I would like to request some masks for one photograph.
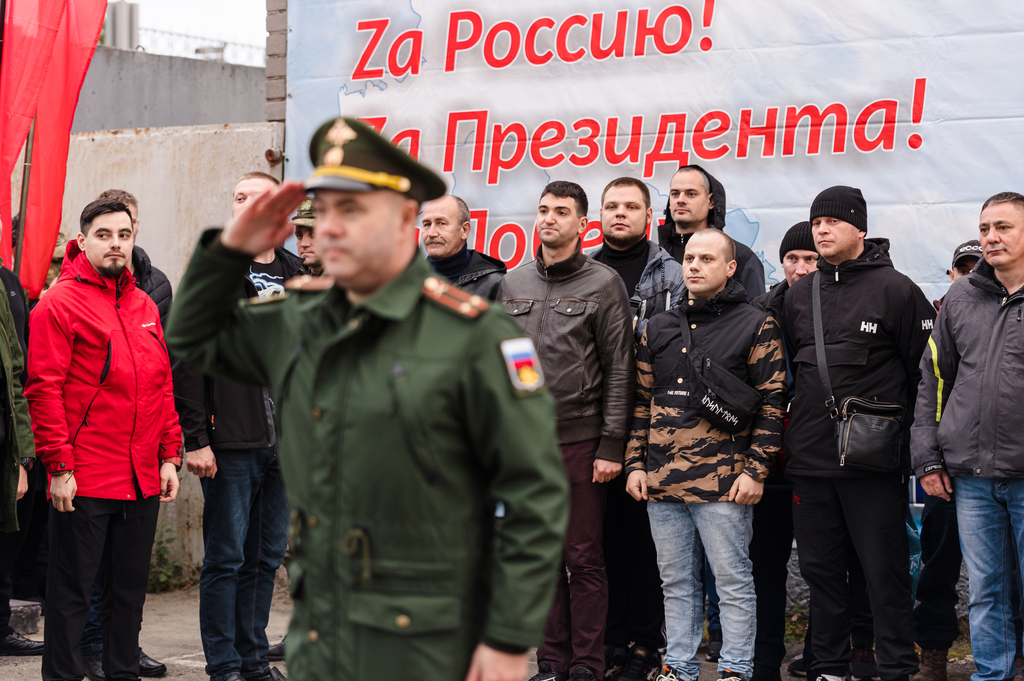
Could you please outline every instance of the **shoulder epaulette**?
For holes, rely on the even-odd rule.
[[[477,295],[470,295],[454,286],[446,283],[435,277],[431,276],[426,279],[422,289],[425,296],[445,308],[467,317],[476,319],[484,311],[488,309],[489,305],[484,299]]]
[[[285,284],[285,288],[290,290],[313,291],[319,291],[326,290],[334,286],[334,280],[329,277],[316,277],[309,275],[301,275],[288,280]]]

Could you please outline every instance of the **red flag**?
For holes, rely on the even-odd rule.
[[[26,138],[42,87],[45,73],[50,61],[54,44],[67,4],[67,0],[7,0],[2,57],[0,63],[0,227],[0,256],[8,266],[12,266],[10,177]]]
[[[30,298],[38,298],[43,288],[60,227],[71,128],[81,89],[103,27],[107,0],[75,0],[68,3],[54,46],[51,62],[45,77],[36,112],[36,122],[27,214],[20,274],[21,281]]]

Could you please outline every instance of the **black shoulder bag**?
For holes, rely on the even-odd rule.
[[[829,376],[823,336],[820,284],[821,272],[815,272],[812,293],[815,345],[819,374],[826,396],[825,405],[835,426],[840,467],[880,473],[892,473],[899,470],[902,447],[902,422],[904,411],[902,405],[881,403],[858,397],[846,397],[837,408]]]
[[[741,433],[748,428],[760,409],[763,401],[761,394],[727,369],[714,361],[701,349],[692,347],[692,342],[686,308],[681,308],[680,313],[680,323],[684,347],[683,352],[687,354],[702,389],[699,395],[694,394],[699,400],[696,407],[697,413],[715,428],[731,434]]]

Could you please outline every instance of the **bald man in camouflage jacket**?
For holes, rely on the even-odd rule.
[[[755,628],[755,595],[748,549],[752,533],[752,506],[762,498],[763,482],[782,444],[786,373],[780,330],[773,317],[749,305],[742,285],[731,277],[736,267],[734,242],[718,230],[699,230],[689,240],[682,265],[689,296],[686,304],[655,316],[648,325],[637,352],[637,387],[631,439],[627,448],[627,489],[634,498],[649,500],[648,509],[663,585],[668,643],[663,681],[696,681],[701,667],[696,655],[703,633],[703,598],[701,570],[705,550],[719,590],[724,643],[718,668],[721,679],[747,681],[752,677]],[[760,394],[760,404],[750,424],[737,434],[718,429],[701,416],[700,405],[706,393],[690,361],[697,349]],[[683,342],[682,327],[685,323],[692,340],[688,348]]]

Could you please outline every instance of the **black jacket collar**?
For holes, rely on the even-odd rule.
[[[842,278],[847,275],[854,275],[863,271],[880,267],[894,267],[889,254],[889,240],[882,238],[864,240],[864,250],[857,258],[845,261],[837,265],[830,264],[823,257],[819,256],[818,263],[818,270],[822,272],[824,280],[836,280],[836,272]]]

